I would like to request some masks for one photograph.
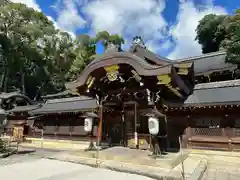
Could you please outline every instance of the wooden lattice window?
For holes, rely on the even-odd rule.
[[[222,131],[220,127],[220,120],[218,119],[197,119],[196,122],[195,134],[197,135],[204,136],[222,136]]]
[[[205,136],[222,136],[223,134],[221,129],[219,128],[195,128],[195,133],[196,135]]]
[[[234,127],[236,128],[240,128],[240,119],[235,119],[234,122]]]
[[[196,121],[196,125],[197,127],[208,128],[220,128],[220,120],[218,119],[197,119]]]
[[[234,122],[235,132],[235,136],[240,136],[240,119],[235,119]]]

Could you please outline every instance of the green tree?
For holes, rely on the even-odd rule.
[[[225,27],[224,27],[223,23],[226,18],[226,16],[220,16],[213,14],[208,14],[210,15],[206,15],[201,21],[200,19],[199,25],[198,25],[196,30],[197,34],[196,39],[202,46],[202,52],[205,53],[214,52],[219,50],[221,45],[221,42],[225,39],[226,35]]]
[[[74,61],[73,62],[68,74],[68,80],[75,80],[77,77],[86,66],[97,57],[96,50],[97,43],[99,42],[103,45],[106,50],[107,47],[109,42],[119,46],[120,49],[122,44],[124,44],[124,40],[121,36],[117,35],[110,35],[107,31],[103,31],[98,33],[97,33],[95,37],[89,37],[91,36],[85,34],[77,36],[75,43],[75,53],[76,57]]]
[[[237,10],[236,10],[234,15],[230,17],[228,23],[226,27],[227,37],[224,42],[224,45],[227,50],[227,56],[226,60],[231,63],[240,65],[240,9],[239,9]]]
[[[101,42],[104,46],[106,48],[109,42],[121,46],[124,42],[123,38],[118,35],[110,35],[107,31],[100,32],[94,37],[90,37],[87,35],[80,35],[74,41],[68,33],[55,29],[53,24],[43,13],[35,11],[34,9],[26,7],[26,5],[19,3],[13,3],[7,0],[5,0],[0,2],[0,84],[0,91],[6,92],[20,89],[23,93],[33,98],[37,98],[41,94],[55,93],[64,90],[66,80],[75,80],[77,76],[96,56],[96,43]]]
[[[75,58],[68,73],[68,80],[75,80],[77,77],[81,72],[89,63],[95,59],[96,55],[96,38],[93,38],[85,34],[77,36],[75,43],[75,50],[74,48],[75,54]]]
[[[55,29],[52,22],[42,13],[38,12],[31,8],[26,7],[24,4],[16,3],[6,3],[0,7],[0,41],[2,48],[1,64],[3,69],[2,73],[1,84],[2,90],[7,91],[14,89],[21,89],[23,93],[33,96],[39,89],[44,93],[50,93],[62,90],[64,87],[66,73],[67,73],[75,56],[73,50],[74,42],[69,34]]]
[[[240,9],[237,9],[233,15],[218,15],[210,14],[205,16],[199,23],[196,30],[197,34],[196,39],[202,46],[202,52],[204,53],[215,52],[222,49],[226,50],[227,54],[226,59],[227,62],[240,65]]]
[[[119,35],[115,34],[111,35],[106,31],[100,31],[102,32],[98,32],[96,36],[96,42],[101,42],[105,49],[106,49],[106,46],[107,48],[109,42],[113,43],[114,45],[118,45],[120,49],[121,47],[121,45],[125,43],[123,38]]]
[[[46,76],[44,82],[46,86],[48,82],[48,88],[52,93],[54,92],[58,92],[64,90],[65,86],[64,86],[67,76],[67,74],[75,58],[74,45],[75,45],[73,40],[69,34],[65,32],[58,31],[58,33],[54,35],[43,38],[39,50],[41,52],[43,63],[38,67],[44,71],[41,72],[45,72]],[[43,88],[44,90],[44,86],[40,86]]]
[[[28,70],[35,62],[34,59],[35,53],[36,55],[37,40],[44,36],[53,34],[55,29],[52,23],[41,13],[36,11],[31,8],[27,8],[24,4],[16,3],[8,3],[0,8],[1,15],[0,20],[1,24],[0,31],[8,42],[5,47],[6,52],[5,55],[5,74],[3,74],[4,78],[4,91],[8,91],[8,80],[9,76],[19,76],[20,78],[22,92],[24,93],[26,92],[25,83],[25,76],[27,76]],[[13,72],[15,74],[9,74]]]

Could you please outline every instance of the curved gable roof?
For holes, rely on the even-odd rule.
[[[152,65],[148,63],[143,59],[139,57],[134,54],[127,52],[108,52],[110,53],[106,53],[101,56],[100,56],[90,63],[84,70],[77,79],[76,81],[65,84],[68,89],[75,88],[77,82],[77,86],[81,86],[84,85],[90,73],[99,68],[108,66],[116,64],[126,64],[130,65],[136,70],[139,75],[149,76],[163,74],[167,74],[171,72],[171,68],[172,68],[171,64],[169,64],[162,66]]]

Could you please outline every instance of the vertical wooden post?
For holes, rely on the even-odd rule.
[[[121,141],[123,146],[126,147],[127,145],[127,135],[126,126],[125,111],[124,105],[123,105],[121,117],[122,122],[121,123],[121,131],[122,135],[121,133],[122,139]]]
[[[44,135],[44,129],[42,127],[41,132],[41,148],[43,148]]]
[[[134,115],[135,115],[134,119],[135,127],[134,126],[135,130],[134,133],[134,137],[135,141],[136,149],[139,149],[138,137],[137,128],[137,105],[135,102],[134,107]]]
[[[103,109],[102,102],[101,100],[99,107],[99,120],[98,129],[97,142],[98,146],[99,146],[102,139],[102,128],[103,114]]]
[[[179,137],[179,144],[180,148],[181,160],[181,166],[182,170],[181,175],[182,173],[182,179],[185,180],[185,175],[184,162],[184,157],[182,147],[182,143],[180,135]]]
[[[103,116],[102,118],[103,114],[103,111],[102,100],[100,100],[99,111],[99,121],[98,128],[97,143],[97,147],[96,162],[96,166],[99,167],[99,163],[100,163],[99,161],[100,145],[102,137],[102,124]]]

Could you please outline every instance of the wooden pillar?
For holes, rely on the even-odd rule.
[[[192,142],[191,144],[192,134],[192,122],[193,120],[191,116],[187,116],[186,119],[186,132],[185,130],[186,134],[185,133],[186,137],[186,148],[192,148]]]
[[[100,145],[102,138],[102,128],[103,114],[103,109],[102,102],[101,100],[99,107],[99,117],[98,130],[97,141],[98,147]]]
[[[225,123],[224,129],[226,136],[227,134],[228,139],[228,143],[229,151],[233,151],[233,148],[232,139],[234,135],[233,128],[232,128],[234,124],[233,120],[234,118],[228,116],[230,115],[226,114],[225,115],[225,119],[224,117]]]
[[[59,114],[55,114],[56,117],[55,122],[56,120],[55,125],[54,134],[54,138],[57,139],[57,134],[59,127],[59,117],[57,117],[61,115]]]
[[[127,139],[126,126],[125,111],[125,109],[123,105],[121,116],[121,122],[122,120],[121,125],[122,130],[121,128],[122,135],[121,133],[122,139],[122,144],[125,148],[127,145]]]
[[[192,136],[192,129],[189,125],[186,129],[186,148],[192,148],[191,140]]]
[[[139,147],[138,135],[137,130],[137,105],[135,102],[134,107],[134,125],[135,123],[134,128],[135,128],[134,133],[134,137],[135,141],[136,149],[139,149]]]

